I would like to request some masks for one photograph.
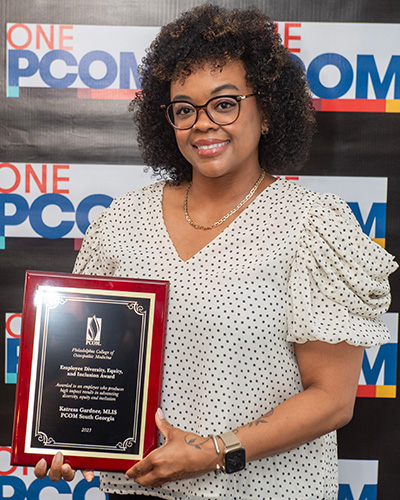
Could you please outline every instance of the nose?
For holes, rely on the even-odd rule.
[[[211,120],[211,119],[208,115],[206,109],[206,107],[201,107],[203,108],[198,109],[197,119],[193,126],[195,129],[203,131],[204,130],[208,130],[212,128],[218,128],[219,126]]]

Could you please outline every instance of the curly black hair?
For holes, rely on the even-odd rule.
[[[170,85],[172,81],[183,79],[202,64],[211,64],[218,69],[229,61],[242,61],[246,72],[246,81],[257,95],[258,104],[268,124],[268,134],[261,136],[259,147],[259,160],[261,168],[270,173],[293,172],[300,169],[308,157],[312,136],[315,129],[315,118],[309,89],[303,69],[283,45],[274,23],[269,17],[256,8],[228,10],[217,5],[205,4],[184,13],[175,21],[165,25],[151,45],[142,61],[141,72],[142,89],[131,105],[137,126],[137,139],[144,161],[157,173],[179,183],[192,178],[192,167],[179,151],[173,129],[166,119],[160,105],[170,102]]]

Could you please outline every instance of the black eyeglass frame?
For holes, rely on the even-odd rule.
[[[207,115],[210,120],[214,123],[221,126],[233,124],[239,118],[240,112],[240,103],[247,98],[254,96],[259,95],[259,92],[255,92],[250,94],[244,95],[220,95],[213,97],[207,101],[204,105],[195,105],[189,101],[183,100],[179,100],[173,101],[167,104],[160,105],[160,108],[163,109],[165,115],[168,121],[172,127],[178,130],[188,130],[192,128],[197,122],[200,110],[203,109]],[[233,99],[237,101],[239,105],[238,113],[236,117],[233,121],[226,123],[221,123],[212,118],[207,110],[207,106],[214,100],[220,99],[223,98],[229,98]],[[184,103],[188,104],[193,107],[196,111],[196,115],[195,119],[193,123],[190,127],[177,127],[171,120],[169,116],[168,111],[169,106],[177,103]]]

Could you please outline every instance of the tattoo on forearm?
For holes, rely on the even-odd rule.
[[[274,414],[274,409],[273,409],[269,411],[269,412],[255,420],[243,426],[242,428],[245,427],[251,428],[251,427],[260,425],[261,424],[268,423],[268,420],[266,420]],[[234,429],[236,430],[232,431],[236,434],[238,433],[238,429]]]
[[[195,434],[189,433],[184,436],[184,440],[187,445],[195,448],[201,450],[203,445],[208,442],[211,438],[210,436],[206,437],[201,437]],[[246,427],[250,428],[254,426],[257,426],[261,424],[268,423],[268,418],[274,414],[274,408],[268,412],[268,413],[249,423],[242,427]],[[237,428],[233,430],[234,435],[238,433],[239,429]]]
[[[185,443],[189,446],[195,447],[197,449],[201,450],[203,445],[211,439],[210,437],[201,437],[194,434],[187,433],[184,438]]]

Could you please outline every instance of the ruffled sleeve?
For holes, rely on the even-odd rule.
[[[332,194],[326,194],[318,196],[304,221],[298,249],[291,267],[288,289],[288,341],[303,343],[309,340],[319,340],[331,343],[345,341],[353,345],[369,346],[381,344],[389,340],[389,333],[379,317],[388,310],[390,303],[390,293],[388,275],[398,268],[393,257],[363,233],[351,210],[344,201]]]
[[[103,245],[103,226],[107,210],[105,210],[91,223],[86,232],[81,248],[74,265],[73,273],[77,274],[81,274],[105,276],[112,276],[114,273],[114,265],[110,260],[104,258]]]

